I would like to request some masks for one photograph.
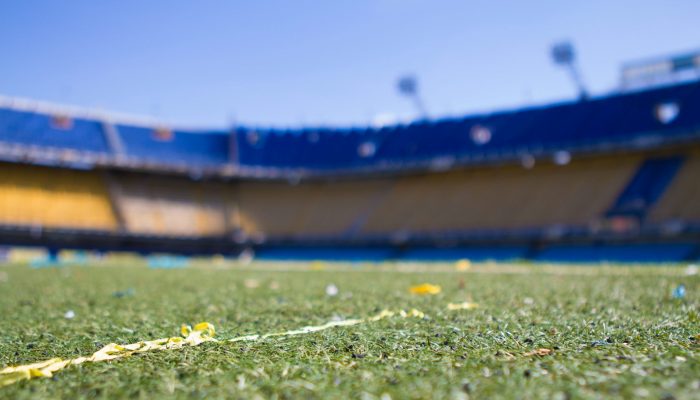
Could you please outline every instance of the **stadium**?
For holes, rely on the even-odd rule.
[[[690,82],[618,93],[596,98],[447,119],[376,128],[309,128],[282,131],[239,126],[227,131],[191,131],[159,125],[142,125],[61,110],[7,99],[0,110],[0,151],[3,161],[2,242],[15,245],[43,245],[53,250],[69,248],[236,256],[248,251],[263,259],[399,260],[403,259],[454,260],[626,261],[631,262],[687,261],[699,258],[700,200],[696,182],[700,172],[700,83]]]
[[[396,85],[400,95],[412,100],[419,113],[409,118],[353,124],[306,123],[293,127],[237,122],[225,127],[193,127],[161,119],[14,96],[0,96],[0,398],[360,398],[364,399],[443,398],[616,398],[691,399],[700,394],[700,280],[696,263],[700,263],[700,51],[683,52],[626,63],[616,88],[591,95],[582,81],[572,43],[564,40],[550,49],[555,64],[570,71],[577,93],[572,98],[429,116],[415,75],[401,76]]]

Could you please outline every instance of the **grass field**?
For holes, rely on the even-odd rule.
[[[383,309],[419,309],[427,315],[423,318],[395,318],[297,336],[242,343],[205,343],[197,347],[145,353],[116,361],[75,365],[48,378],[25,381],[0,388],[0,398],[54,398],[121,397],[144,398],[500,398],[590,398],[613,397],[662,399],[700,398],[700,294],[700,275],[685,276],[682,268],[476,266],[466,272],[457,272],[451,265],[413,266],[407,271],[395,266],[329,266],[323,270],[254,264],[247,266],[201,266],[178,270],[149,270],[145,266],[121,265],[33,270],[21,265],[0,266],[0,367],[35,362],[54,357],[70,358],[90,354],[109,342],[126,343],[178,335],[181,323],[211,322],[217,329],[217,338],[280,331],[339,319],[371,316]],[[443,286],[438,295],[418,296],[407,292],[410,286],[427,282]],[[445,304],[469,300],[480,303],[479,309],[448,311]],[[672,299],[671,290],[682,282],[688,290],[684,299]],[[331,282],[340,289],[337,295],[329,298],[324,289]],[[553,351],[546,356],[530,353],[542,347]],[[74,310],[75,318],[65,318],[66,311]]]

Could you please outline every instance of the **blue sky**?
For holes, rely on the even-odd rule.
[[[406,73],[416,74],[431,117],[441,117],[571,98],[576,94],[565,72],[552,65],[548,53],[551,43],[567,38],[575,42],[584,79],[593,94],[607,93],[617,87],[621,62],[700,48],[698,21],[700,0],[631,1],[499,1],[383,0],[155,1],[23,0],[0,2],[0,94],[143,115],[182,125],[221,127],[234,123],[285,126],[332,124],[339,125],[366,125],[381,115],[405,119],[414,116],[413,104],[396,94],[395,79]]]

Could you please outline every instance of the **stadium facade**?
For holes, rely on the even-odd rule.
[[[179,129],[130,119],[41,106],[9,99],[0,102],[0,244],[129,251],[235,255],[250,249],[263,258],[398,259],[526,259],[560,261],[680,261],[700,258],[700,82],[693,81],[556,104],[378,128],[310,128],[289,130],[236,127],[228,131]]]

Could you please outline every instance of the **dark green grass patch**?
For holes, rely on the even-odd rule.
[[[133,266],[90,267],[32,270],[25,266],[0,267],[5,274],[0,286],[0,367],[89,354],[110,342],[125,343],[178,335],[180,324],[207,321],[217,326],[217,338],[279,331],[324,323],[332,319],[370,316],[383,309],[420,309],[426,318],[390,319],[299,336],[233,344],[210,343],[177,351],[153,352],[120,360],[76,366],[60,372],[52,379],[39,379],[0,388],[0,398],[74,398],[107,397],[160,398],[478,398],[700,398],[699,276],[684,276],[682,269],[662,268],[619,269],[613,268],[497,268],[461,272],[424,266],[423,271],[401,272],[393,268],[341,267],[318,271],[301,270],[279,271],[252,264],[247,269],[202,267],[179,270],[154,270]],[[443,290],[439,295],[423,297],[409,294],[408,287],[426,282],[442,285]],[[482,306],[474,311],[447,311],[446,303],[473,300]],[[671,290],[682,282],[688,290],[685,299],[672,299]],[[339,295],[328,298],[324,289],[331,282],[339,287]],[[542,347],[553,351],[543,356],[527,354]],[[75,311],[72,320],[63,316],[68,310]]]

